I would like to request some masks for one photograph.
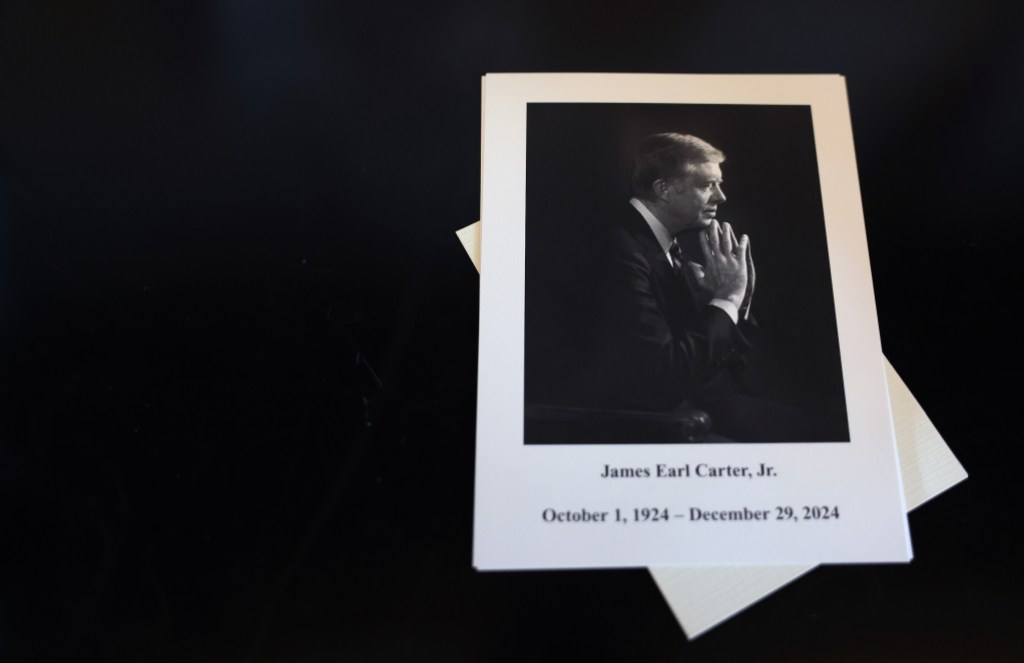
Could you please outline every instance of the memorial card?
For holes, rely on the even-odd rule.
[[[693,565],[781,564],[908,561],[911,555],[875,311],[844,82],[840,76],[754,76],[507,74],[484,79],[482,210],[483,219],[479,368],[474,564],[480,570]]]

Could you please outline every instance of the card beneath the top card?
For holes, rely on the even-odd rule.
[[[480,570],[605,567],[908,561],[910,547],[876,318],[844,83],[840,76],[509,74],[484,78],[482,212],[481,287],[474,565]]]

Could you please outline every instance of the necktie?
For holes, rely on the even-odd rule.
[[[674,268],[677,273],[684,273],[688,270],[685,269],[685,259],[682,250],[677,241],[674,238],[669,249],[669,256]]]
[[[687,264],[687,260],[678,242],[674,239],[669,248],[669,254],[676,274],[684,278],[698,305],[702,306],[706,305],[710,301],[712,297],[711,293],[704,289],[698,281],[693,271]]]

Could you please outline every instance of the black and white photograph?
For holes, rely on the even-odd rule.
[[[785,105],[533,103],[527,109],[525,357],[524,443],[840,442],[850,440],[810,107]]]

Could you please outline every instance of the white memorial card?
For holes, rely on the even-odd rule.
[[[474,565],[481,570],[693,565],[751,565],[908,561],[910,548],[875,312],[844,82],[837,76],[544,75],[487,75],[484,96],[482,215],[488,222],[482,237],[481,314],[474,546]]]

